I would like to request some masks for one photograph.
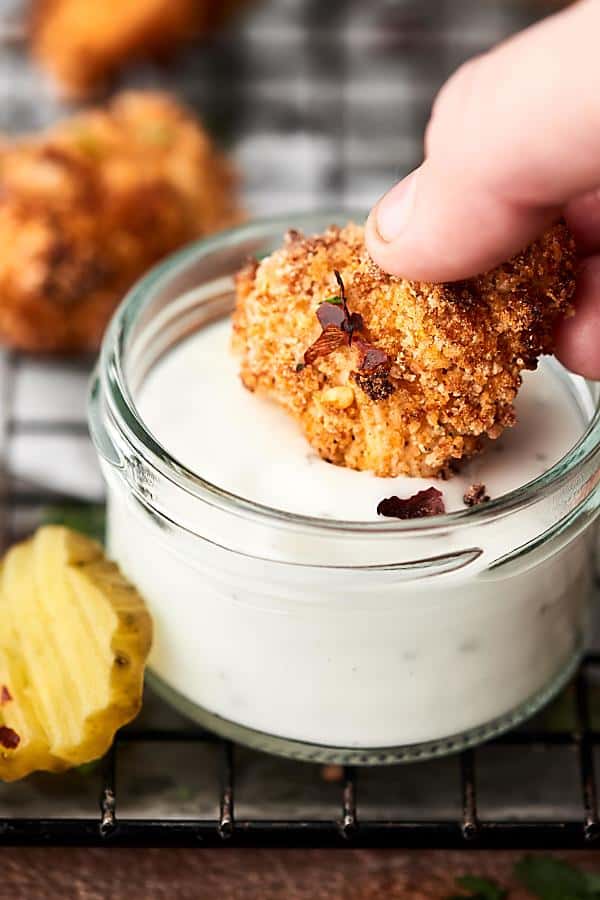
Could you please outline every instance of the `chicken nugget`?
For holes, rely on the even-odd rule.
[[[120,68],[129,61],[147,58],[163,58],[173,55],[179,46],[206,33],[222,20],[235,4],[235,0],[34,0],[31,33],[32,53],[41,65],[52,73],[64,93],[74,97],[83,97],[105,87]]]
[[[234,173],[191,113],[167,95],[156,93],[130,92],[119,95],[107,108],[88,111],[59,124],[45,134],[5,145],[0,151],[0,341],[28,351],[84,351],[97,349],[108,319],[128,288],[156,261],[191,240],[230,225],[240,217],[235,204]]]
[[[373,472],[379,476],[435,476],[449,473],[459,460],[470,457],[515,421],[513,402],[521,383],[521,370],[535,368],[539,354],[551,352],[556,319],[570,311],[575,284],[575,247],[566,226],[560,222],[512,260],[479,277],[457,283],[437,284],[410,281],[386,274],[371,260],[365,247],[363,229],[353,223],[311,238],[290,231],[284,247],[245,268],[237,278],[237,304],[233,324],[233,348],[240,358],[242,383],[249,389],[273,398],[298,420],[309,442],[323,458],[335,464]]]

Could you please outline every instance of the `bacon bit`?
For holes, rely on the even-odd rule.
[[[391,361],[387,353],[371,344],[361,340],[359,346],[361,356],[359,366],[359,371],[369,374],[373,373],[377,370],[382,369],[387,371],[391,365]]]
[[[316,315],[323,331],[317,340],[304,352],[304,365],[309,365],[321,357],[328,355],[343,346],[351,346],[354,335],[364,330],[364,322],[360,313],[351,313],[348,307],[344,285],[340,272],[333,270],[340,289],[340,302],[325,301],[319,305]],[[356,340],[360,354],[359,370],[369,373],[381,367],[389,368],[391,361],[386,353],[363,339]]]
[[[14,730],[7,726],[0,726],[0,745],[6,749],[12,750],[18,748],[20,741],[20,737]]]
[[[440,515],[445,513],[445,507],[442,492],[433,487],[417,492],[409,498],[405,499],[394,496],[384,499],[378,504],[377,511],[378,515],[403,519],[410,519]]]
[[[3,684],[0,691],[0,706],[4,705],[8,702],[12,701],[13,698],[7,686]]]
[[[463,495],[463,501],[467,507],[475,506],[489,501],[490,497],[486,492],[486,486],[482,483],[473,483]]]
[[[363,374],[359,372],[355,372],[352,376],[354,381],[363,392],[374,402],[378,402],[386,399],[395,392],[396,386],[392,383],[388,377],[388,373],[386,367],[382,367],[369,374]]]
[[[288,245],[297,241],[303,237],[303,233],[301,231],[294,229],[288,229],[284,236],[284,241],[286,245]]]
[[[343,346],[349,344],[349,336],[346,332],[341,330],[334,325],[328,325],[319,337],[304,353],[304,365],[310,365],[319,358],[326,356]]]
[[[446,481],[452,478],[460,471],[461,467],[462,461],[458,459],[453,458],[448,461],[448,463],[440,473],[440,476],[442,480]]]
[[[364,327],[364,322],[362,316],[358,313],[351,313],[346,321],[342,325],[343,330],[349,334],[350,342],[351,344],[354,335],[356,332],[360,332]]]
[[[317,311],[317,317],[323,329],[325,329],[329,326],[333,326],[342,331],[346,316],[342,307],[327,301],[321,303]]]
[[[328,783],[337,783],[343,781],[344,771],[342,765],[332,764],[322,766],[321,771],[321,776],[322,780]]]

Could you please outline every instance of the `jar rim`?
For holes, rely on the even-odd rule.
[[[406,536],[428,533],[434,534],[452,529],[486,523],[517,512],[545,498],[596,455],[600,458],[600,407],[598,403],[580,438],[572,448],[540,476],[486,503],[428,518],[408,520],[360,521],[331,519],[289,512],[252,501],[212,483],[181,463],[151,434],[138,410],[126,378],[125,363],[132,329],[158,293],[189,266],[217,251],[231,249],[251,238],[267,237],[275,229],[280,229],[281,237],[291,227],[314,233],[333,221],[364,220],[364,211],[336,209],[262,218],[192,243],[170,256],[153,268],[129,290],[113,316],[102,343],[98,374],[101,390],[122,433],[150,466],[188,493],[227,512],[284,526],[306,529],[313,533],[376,535],[380,534]],[[587,382],[580,376],[570,376],[574,381]]]

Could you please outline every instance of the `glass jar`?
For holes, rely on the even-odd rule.
[[[277,247],[290,224],[312,234],[349,217],[338,212],[254,223],[190,246],[157,267],[128,294],[108,329],[91,390],[90,426],[108,488],[108,550],[146,597],[156,625],[149,673],[154,687],[185,714],[216,732],[257,748],[306,760],[359,764],[389,763],[444,754],[481,741],[524,720],[555,694],[574,672],[586,644],[593,579],[594,525],[599,503],[600,428],[594,386],[562,371],[582,420],[582,435],[575,447],[540,478],[489,503],[430,519],[362,523],[326,520],[271,509],[225,491],[171,457],[145,425],[135,406],[140,386],[157,361],[191,333],[232,311],[234,274],[249,256],[260,256]]]

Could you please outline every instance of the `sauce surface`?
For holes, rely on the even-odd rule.
[[[297,423],[278,405],[245,389],[237,376],[238,365],[229,348],[230,323],[227,318],[192,335],[161,360],[149,374],[137,399],[139,412],[156,439],[174,458],[204,479],[246,499],[284,511],[318,517],[357,521],[376,521],[378,501],[393,494],[404,498],[433,485],[443,492],[447,512],[465,508],[462,495],[474,482],[482,482],[493,499],[529,482],[555,464],[578,440],[585,425],[566,384],[547,360],[542,359],[536,372],[524,372],[522,388],[515,402],[518,422],[449,481],[408,477],[384,478],[330,464],[319,458],[306,441]]]

